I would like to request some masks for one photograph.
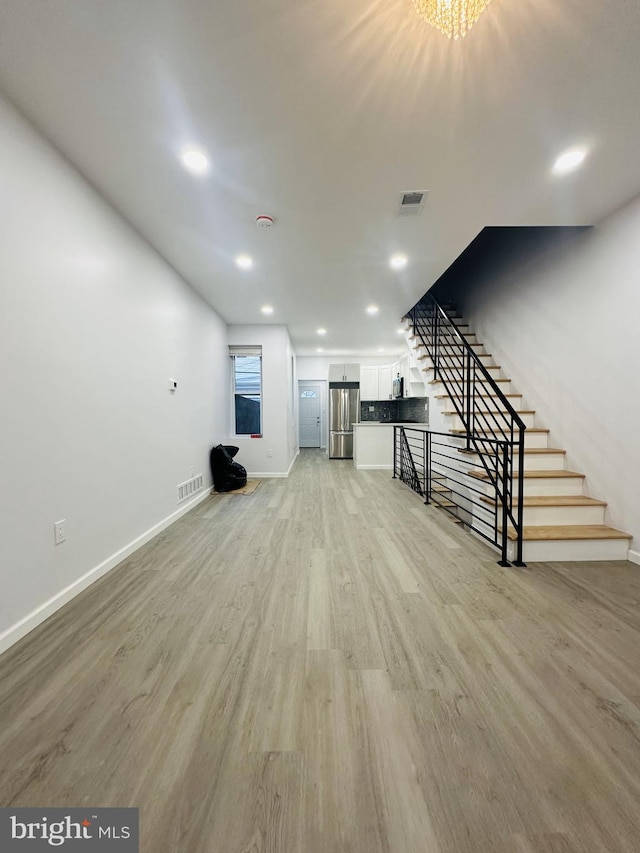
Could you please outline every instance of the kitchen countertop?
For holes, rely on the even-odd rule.
[[[425,430],[429,429],[429,425],[425,423],[421,423],[389,421],[366,421],[364,422],[357,422],[352,425],[355,427],[368,427],[391,426],[403,426],[409,428],[413,428]]]

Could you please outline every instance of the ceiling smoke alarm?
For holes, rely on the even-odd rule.
[[[256,217],[256,223],[257,227],[262,228],[270,228],[274,223],[273,217],[266,215],[260,215]]]

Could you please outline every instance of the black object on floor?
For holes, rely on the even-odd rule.
[[[219,444],[210,451],[210,464],[214,488],[218,492],[227,492],[244,487],[247,482],[247,471],[240,463],[233,461],[233,457],[238,453],[238,447]]]

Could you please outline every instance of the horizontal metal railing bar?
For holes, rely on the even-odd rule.
[[[481,501],[474,500],[471,496],[466,493],[461,492],[451,487],[451,485],[447,484],[447,490],[460,497],[468,499],[470,503],[474,504],[478,506],[483,506],[483,502]],[[456,485],[466,487],[464,483],[457,481],[451,481]],[[482,496],[483,493],[478,491],[474,489],[470,489],[475,494]]]
[[[480,455],[477,451],[455,446],[438,445],[441,449],[446,447],[451,450],[456,451],[456,455],[450,455],[441,450],[434,451],[434,455],[444,457],[472,467],[478,467],[480,464],[472,457]],[[494,455],[485,451],[483,455]]]
[[[448,459],[454,462],[458,462],[460,464],[464,464],[470,467],[482,467],[480,463],[469,460],[464,459],[462,455],[455,456],[451,456],[447,454],[441,452],[432,453],[434,457],[444,459]]]
[[[460,465],[465,465],[465,470],[471,468],[481,468],[485,467],[481,463],[475,462],[471,459],[465,459],[463,453],[459,456],[450,456],[445,453],[433,453],[438,459],[449,459],[453,462],[457,462]],[[495,459],[495,454],[490,454],[486,453],[482,455],[486,458],[488,456]],[[497,470],[502,470],[502,466],[501,463]],[[475,454],[480,456],[481,454]]]
[[[404,425],[400,426],[394,425],[394,429],[397,430],[403,429],[405,433],[409,432],[420,433],[428,433],[432,435],[445,437],[451,439],[451,434],[447,432],[437,431],[429,429],[426,430]],[[501,440],[493,439],[486,439],[491,443],[497,445],[503,445],[505,442]]]
[[[452,488],[452,484],[453,484],[466,489],[471,493],[476,495],[483,496],[487,493],[467,479],[459,479],[448,474],[446,474],[447,482],[443,484],[448,488]],[[438,475],[442,475],[442,472],[433,471]]]

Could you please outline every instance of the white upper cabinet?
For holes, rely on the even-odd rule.
[[[346,381],[351,382],[359,382],[361,369],[359,364],[355,363],[349,363],[344,365],[345,371]]]
[[[360,382],[360,365],[352,363],[342,363],[340,364],[329,364],[329,382]]]
[[[378,367],[374,366],[362,366],[360,370],[360,399],[363,401],[373,401],[378,400]]]
[[[378,400],[389,400],[392,396],[392,365],[384,365],[379,367],[378,368]]]

